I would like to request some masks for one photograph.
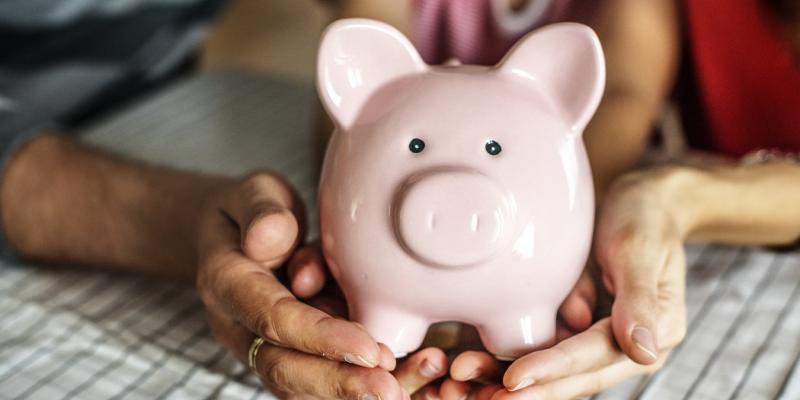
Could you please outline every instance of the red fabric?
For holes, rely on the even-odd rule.
[[[781,30],[778,20],[762,4],[762,0],[685,0],[684,4],[688,25],[688,34],[697,89],[708,132],[694,132],[706,136],[705,141],[713,149],[732,156],[740,156],[754,149],[773,148],[788,151],[800,151],[800,62],[795,58],[792,46]]]

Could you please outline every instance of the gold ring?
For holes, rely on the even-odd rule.
[[[259,349],[263,344],[265,340],[261,337],[256,337],[250,346],[248,354],[248,364],[250,369],[255,373],[260,376],[256,368],[256,361]]]

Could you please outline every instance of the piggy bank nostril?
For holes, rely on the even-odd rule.
[[[436,225],[436,213],[434,212],[430,212],[427,217],[427,225],[428,229],[432,231],[435,229]]]
[[[480,228],[480,219],[479,215],[476,213],[471,216],[470,221],[470,229],[473,233],[477,232]]]

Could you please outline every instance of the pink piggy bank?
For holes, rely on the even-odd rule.
[[[323,105],[336,124],[325,158],[319,191],[321,236],[326,261],[346,297],[352,319],[364,325],[369,333],[400,357],[418,348],[432,322],[457,321],[475,325],[487,350],[500,359],[511,359],[554,342],[557,310],[578,279],[590,250],[594,211],[593,184],[581,133],[597,108],[603,92],[605,68],[599,40],[589,27],[572,23],[551,25],[525,36],[496,67],[458,65],[430,66],[424,63],[410,42],[394,28],[372,20],[354,19],[335,22],[325,32],[318,58],[318,89]]]

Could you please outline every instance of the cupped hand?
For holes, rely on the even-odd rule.
[[[683,242],[690,217],[671,190],[674,181],[682,178],[666,168],[626,175],[611,188],[599,218],[594,251],[603,285],[613,299],[610,315],[600,319],[585,331],[559,340],[555,346],[528,354],[513,362],[502,375],[502,386],[486,385],[501,374],[504,366],[485,353],[475,352],[462,353],[451,365],[451,377],[460,382],[443,384],[444,399],[460,398],[468,387],[463,381],[484,383],[480,390],[491,393],[490,398],[498,400],[523,399],[568,399],[595,394],[631,376],[653,372],[662,366],[669,352],[683,340],[686,329],[685,290],[685,258]],[[570,310],[583,308],[570,303],[569,297],[561,308],[561,318],[570,320]]]
[[[459,353],[450,368],[450,376],[443,380],[440,386],[432,385],[402,385],[407,391],[427,399],[460,400],[468,397],[480,399],[487,399],[502,389],[502,374],[508,364],[496,361],[492,355],[473,349],[483,349],[480,340],[474,328],[461,329],[457,347],[449,351]],[[294,294],[315,306],[336,315],[346,315],[346,305],[338,288],[331,280],[318,243],[300,248],[292,257],[289,263],[290,286]],[[557,340],[561,341],[588,328],[592,320],[592,311],[595,307],[597,296],[592,276],[587,268],[560,308],[557,329]],[[397,371],[403,371],[404,363],[412,363],[419,355],[435,349],[429,348],[417,353],[401,363]],[[435,375],[437,378],[445,374],[447,370]],[[401,383],[405,380],[398,376]]]
[[[681,214],[684,209],[670,191],[674,180],[680,177],[661,169],[627,175],[613,185],[605,201],[598,223],[594,252],[605,289],[614,297],[610,316],[600,319],[587,330],[557,343],[554,347],[531,353],[517,360],[508,368],[503,377],[503,389],[493,394],[493,399],[568,399],[595,394],[629,377],[654,371],[662,366],[669,352],[682,341],[686,330],[685,289],[685,256],[683,246],[688,216]],[[459,366],[457,359],[452,368]]]
[[[218,340],[247,365],[250,345],[257,336],[265,339],[255,363],[257,372],[266,386],[283,397],[295,396],[321,398],[398,399],[409,397],[389,371],[395,368],[395,359],[386,347],[375,342],[362,327],[298,301],[276,276],[276,269],[285,263],[300,242],[302,214],[302,205],[293,191],[284,181],[268,173],[256,173],[228,187],[221,187],[218,195],[209,202],[198,235],[198,258],[197,289],[206,307],[212,332]],[[415,358],[411,361],[420,364],[425,360]],[[403,371],[414,370],[404,365]]]
[[[318,242],[303,247],[294,253],[289,262],[289,282],[293,293],[315,307],[339,317],[347,317],[347,306],[344,298],[337,284],[331,279]],[[439,380],[447,374],[449,365],[447,356],[440,348],[428,347],[412,354],[406,358],[398,361],[397,367],[393,372],[394,377],[403,389],[415,399],[421,399],[432,400],[441,398]]]
[[[506,391],[503,385],[503,376],[510,363],[499,361],[483,350],[466,350],[458,354],[451,364],[449,377],[443,383],[441,387],[441,400],[461,400],[467,398],[473,398],[481,400],[493,398],[496,394]],[[582,275],[559,309],[556,334],[556,341],[560,343],[588,329],[592,322],[592,313],[595,308],[598,298],[592,269],[587,268]],[[465,329],[460,340],[460,347],[467,349],[481,349],[480,340],[475,329]]]

